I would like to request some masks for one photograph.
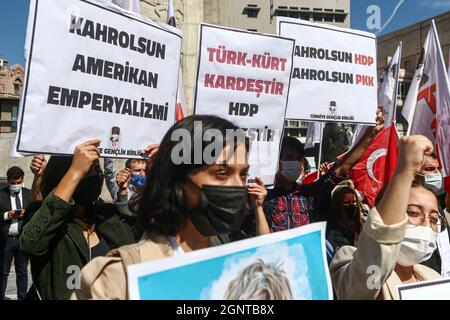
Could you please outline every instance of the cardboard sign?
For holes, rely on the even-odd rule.
[[[360,31],[313,23],[302,20],[277,17],[277,33],[282,36],[295,39],[294,63],[289,101],[286,118],[313,121],[350,123],[375,124],[377,101],[376,37],[372,34]]]
[[[181,47],[181,31],[166,25],[159,24],[110,4],[85,0],[33,0],[30,5],[30,13],[26,47],[27,51],[26,75],[19,117],[15,148],[16,153],[73,154],[76,145],[91,139],[102,139],[99,148],[101,156],[124,158],[137,158],[141,149],[152,143],[159,143],[162,137],[174,122]]]
[[[250,150],[249,161],[250,167],[249,180],[253,180],[257,176],[261,177],[266,184],[272,184],[277,170],[279,150],[288,98],[294,40],[268,35],[201,24],[198,68],[195,97],[195,114],[207,114],[214,115],[227,119],[244,130],[250,141]]]

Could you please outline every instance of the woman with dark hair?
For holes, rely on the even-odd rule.
[[[143,239],[137,244],[120,248],[109,253],[108,257],[95,259],[82,270],[81,281],[81,289],[74,292],[73,299],[128,299],[126,270],[128,265],[146,262],[220,244],[219,236],[230,234],[239,229],[246,213],[246,203],[249,194],[253,202],[257,223],[257,234],[270,233],[262,208],[266,192],[263,182],[258,178],[256,183],[246,185],[247,174],[249,169],[248,158],[249,145],[243,131],[228,121],[214,116],[190,116],[173,125],[165,135],[148,173],[145,185],[140,194],[130,204],[145,232]]]
[[[401,285],[442,278],[438,273],[420,263],[430,258],[437,247],[437,238],[438,234],[445,231],[445,220],[441,215],[437,198],[431,189],[415,178],[425,159],[433,150],[433,144],[424,136],[409,136],[400,138],[399,147],[399,158],[393,177],[373,208],[363,226],[357,246],[345,246],[339,249],[332,261],[330,267],[330,273],[334,288],[338,299],[380,300],[399,300],[397,287]]]
[[[333,214],[328,218],[327,233],[327,239],[336,250],[345,245],[350,245],[355,246],[357,245],[364,221],[363,216],[363,207],[358,195],[352,183],[348,180],[345,185],[342,183],[335,187],[335,188],[332,192],[331,198]]]
[[[40,189],[44,199],[41,205],[26,224],[20,237],[20,248],[30,259],[33,282],[32,292],[40,299],[68,299],[73,289],[78,288],[80,269],[92,259],[98,256],[103,256],[111,249],[136,242],[131,227],[120,220],[117,214],[117,209],[111,204],[100,203],[99,198],[103,183],[103,174],[98,162],[99,156],[97,148],[100,140],[92,140],[77,146],[73,157],[51,157],[46,166]]]

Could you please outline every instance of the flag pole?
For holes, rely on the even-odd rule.
[[[320,177],[320,168],[322,157],[323,136],[324,126],[324,122],[320,122],[320,134],[319,151],[317,169],[317,179],[321,178]]]
[[[397,113],[398,99],[398,93],[400,74],[400,67],[402,59],[402,50],[403,44],[402,46],[402,41],[400,41],[399,46],[399,62],[397,68],[397,77],[396,81],[395,98],[393,109],[393,124],[396,125],[397,121],[397,116],[396,111]]]

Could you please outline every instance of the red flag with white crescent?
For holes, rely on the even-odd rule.
[[[392,124],[389,128],[385,128],[380,132],[379,132],[357,164],[353,168],[350,173],[350,177],[353,181],[356,189],[362,193],[370,206],[374,206],[376,197],[379,191],[385,186],[386,186],[392,177],[396,166],[398,155],[398,137],[395,124]]]

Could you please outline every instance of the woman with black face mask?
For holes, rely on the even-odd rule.
[[[51,157],[45,169],[40,188],[44,199],[41,205],[25,225],[20,238],[20,248],[30,259],[33,282],[33,286],[30,291],[29,298],[48,299],[68,299],[74,289],[79,288],[79,279],[81,268],[95,257],[105,255],[111,249],[136,242],[131,227],[121,220],[114,205],[102,203],[99,197],[101,193],[103,182],[103,174],[98,162],[99,156],[97,148],[100,140],[92,140],[77,146],[73,157]]]
[[[328,219],[327,230],[327,239],[333,246],[336,251],[341,247],[347,245],[355,246],[357,245],[364,221],[362,211],[363,213],[363,206],[352,184],[351,183],[346,185],[340,184],[332,191],[332,209],[335,213]]]
[[[148,173],[144,187],[130,205],[137,216],[145,235],[138,244],[123,247],[108,253],[109,258],[95,259],[83,269],[81,277],[81,289],[74,292],[72,299],[128,299],[126,271],[128,265],[151,261],[221,244],[221,237],[239,229],[246,214],[246,204],[249,195],[253,203],[256,219],[257,235],[269,233],[269,229],[262,207],[266,192],[263,182],[258,178],[256,182],[246,186],[248,168],[248,158],[249,143],[243,134],[240,139],[227,139],[227,133],[237,133],[238,128],[228,121],[214,116],[192,116],[184,119],[174,125],[166,134],[162,141]]]

